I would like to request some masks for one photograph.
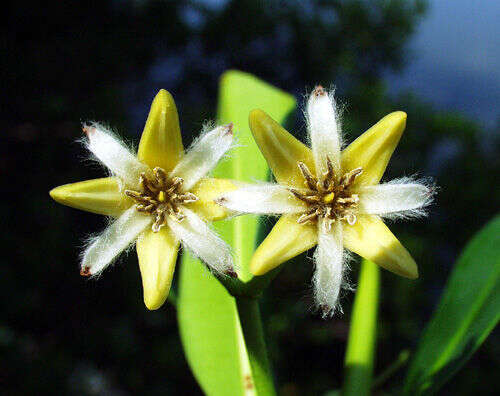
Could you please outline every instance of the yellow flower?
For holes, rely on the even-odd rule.
[[[226,216],[226,211],[213,202],[214,197],[234,187],[230,181],[204,177],[212,170],[223,155],[231,148],[233,137],[231,124],[211,129],[207,128],[186,153],[184,153],[176,106],[171,95],[162,89],[154,100],[141,138],[137,155],[133,154],[127,147],[108,130],[100,124],[85,125],[83,129],[87,136],[86,146],[96,159],[110,170],[112,176],[60,186],[50,191],[51,197],[58,202],[76,208],[113,217],[114,221],[98,236],[91,239],[82,255],[81,274],[85,276],[97,276],[116,259],[121,252],[135,241],[143,284],[145,305],[151,310],[159,308],[165,301],[169,293],[180,242],[216,272],[226,274],[234,273],[230,247],[208,227],[205,221],[220,220]]]
[[[315,270],[313,281],[315,298],[325,315],[333,313],[336,307],[340,289],[347,286],[344,271],[349,254],[344,249],[358,254],[399,275],[412,279],[418,277],[417,267],[411,256],[386,226],[381,218],[406,218],[424,215],[424,208],[432,201],[432,190],[421,182],[407,178],[379,184],[391,156],[405,128],[406,116],[405,112],[394,112],[385,117],[342,151],[341,128],[334,98],[321,87],[316,87],[307,101],[306,116],[311,148],[301,143],[261,110],[252,111],[249,118],[251,130],[278,183],[247,184],[221,195],[216,202],[238,214],[253,213],[282,215],[272,230],[253,255],[250,268],[254,275],[262,275],[284,262],[317,245],[314,256]]]

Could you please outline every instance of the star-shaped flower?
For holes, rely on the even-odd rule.
[[[423,183],[407,178],[379,184],[390,158],[405,128],[406,116],[405,112],[394,112],[385,117],[342,151],[341,125],[333,96],[319,86],[314,89],[307,102],[306,117],[311,148],[301,143],[261,110],[252,111],[249,118],[251,130],[278,183],[247,184],[221,195],[217,201],[221,205],[237,213],[278,214],[282,215],[270,233],[255,252],[249,267],[254,275],[262,275],[284,262],[317,245],[314,255],[315,270],[313,280],[315,300],[325,315],[332,314],[336,308],[340,289],[345,285],[344,272],[348,255],[344,248],[360,255],[399,275],[409,278],[418,278],[418,271],[414,260],[383,222],[382,218],[409,218],[425,214],[423,209],[432,201],[432,190]]]
[[[221,126],[211,130],[207,128],[186,153],[184,152],[176,107],[172,97],[167,91],[161,90],[153,101],[136,156],[106,128],[96,123],[84,126],[83,130],[87,136],[86,146],[96,159],[110,170],[112,177],[90,180],[61,186],[50,191],[51,197],[59,203],[95,213],[111,216],[116,219],[99,235],[91,239],[82,255],[81,272],[82,276],[97,276],[117,258],[119,254],[137,240],[136,245],[143,285],[145,306],[150,309],[157,309],[163,304],[169,293],[180,242],[217,273],[234,274],[232,255],[229,246],[208,227],[206,221],[220,220],[226,216],[226,211],[212,201],[215,197],[234,186],[228,180],[205,177],[231,147],[233,139],[232,125]]]

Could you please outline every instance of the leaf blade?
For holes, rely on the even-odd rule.
[[[208,395],[243,395],[241,383],[244,375],[241,371],[243,367],[240,360],[239,339],[236,318],[236,305],[234,300],[227,291],[213,276],[200,261],[195,259],[189,253],[183,252],[179,283],[179,295],[177,304],[179,328],[184,351],[189,364],[203,391]],[[205,294],[212,297],[204,298]],[[221,372],[224,378],[222,382]]]
[[[202,264],[184,252],[180,271],[178,307],[179,330],[188,362],[203,391],[209,395],[232,395],[271,394],[272,378],[266,378],[262,370],[262,353],[255,354],[255,345],[246,343],[236,300]],[[239,137],[238,145],[231,155],[231,159],[222,162],[213,173],[215,177],[247,181],[266,180],[269,172],[265,161],[252,138],[247,121],[250,110],[256,107],[265,107],[277,120],[282,121],[296,107],[293,97],[267,84],[248,74],[236,71],[228,71],[221,77],[218,117],[220,123],[233,122]],[[245,281],[251,280],[252,276],[248,270],[248,263],[254,249],[258,233],[259,221],[257,217],[246,216],[215,223],[214,228],[232,247],[242,271],[239,276]],[[251,372],[256,370],[257,364],[259,369],[256,376]]]
[[[500,319],[500,216],[496,216],[469,242],[457,262],[449,278],[440,302],[424,333],[409,369],[404,388],[406,394],[431,394],[435,392],[461,368],[494,328]]]

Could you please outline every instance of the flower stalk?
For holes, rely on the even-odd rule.
[[[273,378],[265,341],[258,300],[254,298],[238,297],[236,303],[242,330],[249,358],[253,381],[245,384],[246,391],[256,390],[258,395],[262,395],[271,396],[276,394],[274,386]]]
[[[361,266],[357,290],[355,297],[351,318],[348,343],[345,358],[345,362],[344,385],[342,391],[342,396],[362,396],[369,395],[373,377],[374,355],[375,356],[377,320],[379,296],[379,285],[380,271],[377,265],[372,262],[367,260],[363,260]]]

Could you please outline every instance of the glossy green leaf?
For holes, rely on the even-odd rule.
[[[181,338],[189,364],[203,391],[209,395],[270,395],[275,394],[266,354],[257,302],[252,298],[241,297],[237,299],[230,295],[226,288],[197,260],[184,252],[181,265],[177,308]],[[219,123],[233,122],[238,144],[228,160],[221,162],[213,176],[248,181],[267,180],[269,170],[266,163],[252,138],[248,125],[248,113],[255,108],[262,108],[278,121],[283,121],[295,107],[295,100],[289,95],[247,74],[230,70],[221,77],[218,116]],[[249,260],[254,251],[259,227],[258,217],[245,216],[215,223],[214,227],[232,247],[240,270],[239,275],[241,281],[235,282],[241,290],[245,285],[256,284],[259,280],[252,282],[252,276],[248,270]]]
[[[468,244],[453,269],[440,302],[423,335],[409,369],[405,385],[405,394],[410,395],[433,394],[460,369],[482,343],[500,320],[500,216],[497,216],[480,231]]]

